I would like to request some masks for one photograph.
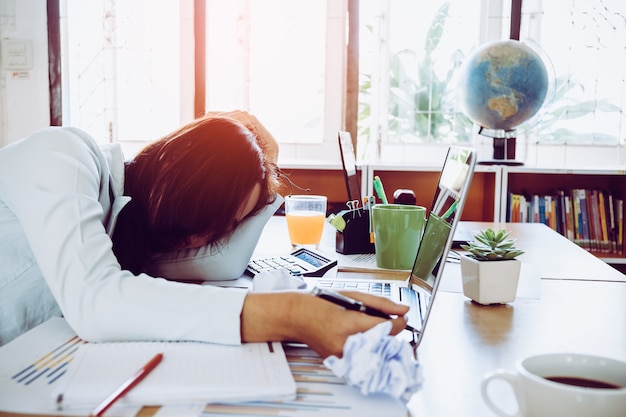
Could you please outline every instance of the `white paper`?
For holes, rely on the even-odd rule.
[[[241,417],[275,416],[286,417],[362,417],[366,416],[397,417],[407,417],[409,413],[405,404],[389,395],[380,393],[365,395],[361,394],[358,389],[347,384],[345,380],[334,375],[332,371],[323,365],[323,360],[314,352],[307,347],[288,345],[285,349],[293,374],[297,384],[298,394],[295,400],[287,401],[262,401],[231,404],[209,404],[205,407],[201,417],[222,417],[235,415]]]
[[[295,398],[296,387],[280,343],[252,343],[234,346],[192,342],[123,342],[119,343],[92,343],[82,346],[65,382],[52,392],[51,402],[65,410],[93,408],[143,366],[158,353],[163,353],[163,359],[160,364],[129,392],[116,403],[120,405],[149,405],[182,404],[217,401],[239,401]]]

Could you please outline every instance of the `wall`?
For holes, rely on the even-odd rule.
[[[34,131],[49,125],[48,77],[47,44],[47,17],[46,0],[0,0],[0,8],[2,12],[0,24],[0,39],[29,39],[32,43],[32,68],[24,70],[6,70],[2,67],[0,86],[0,146],[16,141]]]

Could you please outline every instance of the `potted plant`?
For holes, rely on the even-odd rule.
[[[516,296],[521,266],[521,262],[515,258],[525,252],[515,247],[515,239],[510,238],[510,233],[504,229],[496,231],[491,228],[478,231],[474,236],[474,240],[460,246],[469,252],[461,254],[461,265],[463,288],[464,295],[480,304],[486,305],[491,304],[501,304],[514,301]]]

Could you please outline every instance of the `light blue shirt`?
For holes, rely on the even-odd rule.
[[[119,145],[100,146],[87,134],[77,129],[52,127],[41,130],[22,140],[0,149],[0,345],[53,316],[62,314],[81,338],[92,341],[137,340],[195,340],[231,344],[240,343],[240,315],[247,290],[181,283],[122,270],[112,251],[111,233],[118,213],[128,200],[123,194],[124,159]],[[269,215],[262,221],[257,220],[252,232],[257,239]],[[240,257],[239,272],[250,258]],[[189,262],[189,253],[185,251],[182,263]]]

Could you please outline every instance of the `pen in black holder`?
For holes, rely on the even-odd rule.
[[[357,208],[352,210],[344,210],[333,216],[330,222],[336,229],[336,252],[344,254],[367,254],[375,252],[374,244],[370,239],[370,211],[362,208]]]

